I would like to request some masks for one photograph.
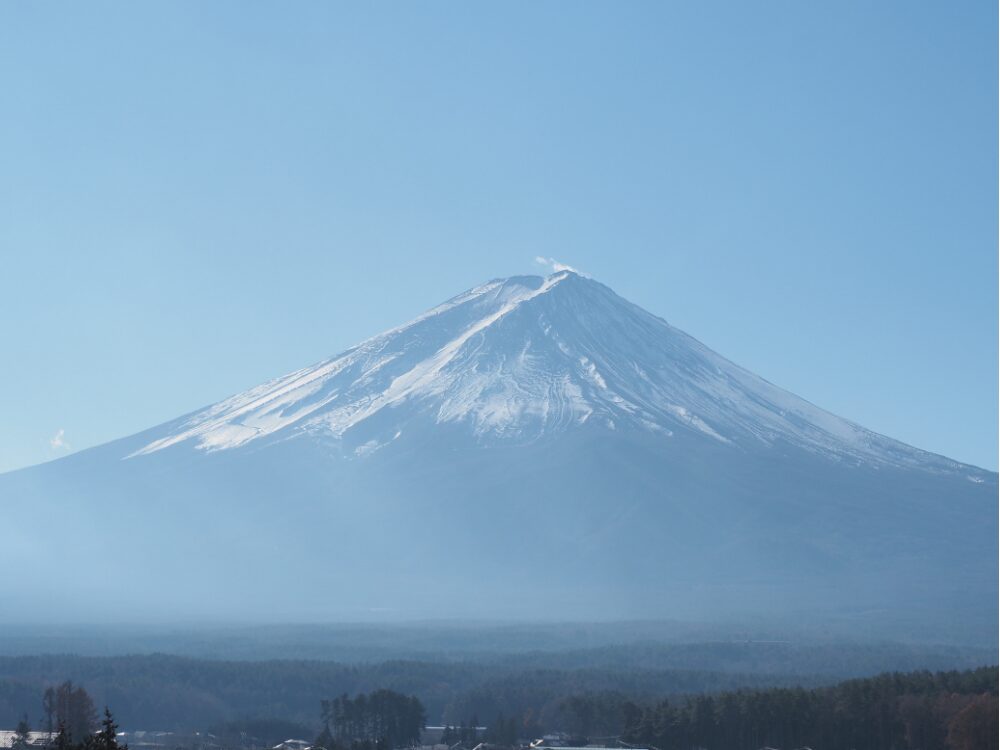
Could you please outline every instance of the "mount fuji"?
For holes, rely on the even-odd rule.
[[[730,618],[780,616],[817,622],[848,621],[862,628],[917,629],[945,638],[956,618],[989,632],[996,622],[997,474],[914,448],[831,414],[738,366],[594,280],[563,270],[545,278],[530,276],[491,280],[343,353],[147,431],[52,462],[0,476],[0,508],[8,530],[0,554],[0,598],[11,606],[83,615],[116,607],[177,617],[291,619],[342,617],[635,617]]]

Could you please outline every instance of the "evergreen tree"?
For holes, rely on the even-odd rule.
[[[102,721],[101,730],[95,734],[90,736],[83,744],[83,750],[127,750],[127,745],[119,746],[117,740],[117,732],[118,726],[114,721],[113,717],[109,709],[105,707],[104,717]]]

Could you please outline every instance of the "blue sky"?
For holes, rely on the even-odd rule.
[[[542,270],[532,260],[540,254],[576,266],[756,373],[836,413],[915,445],[989,468],[997,468],[997,5],[991,2],[537,3],[5,3],[0,8],[0,331],[0,471],[33,464],[143,429],[332,354],[488,278]]]

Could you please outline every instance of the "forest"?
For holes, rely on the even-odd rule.
[[[545,714],[539,706],[493,716],[480,736],[476,730],[480,719],[474,713],[444,730],[448,740],[471,748],[479,739],[507,747],[538,737],[546,730],[567,731],[580,743],[624,743],[666,750],[756,750],[760,747],[871,750],[986,750],[997,747],[997,666],[964,671],[891,673],[808,689],[803,687],[745,688],[714,691],[700,690],[668,697],[662,694],[590,689],[561,695],[548,723],[540,720]],[[346,692],[332,698],[314,697],[313,710],[321,729],[317,736],[306,726],[275,719],[270,727],[278,736],[316,737],[316,743],[330,750],[387,750],[416,744],[428,716],[419,697],[383,688],[350,697]],[[58,730],[61,750],[111,750],[91,746],[98,736],[94,703],[85,688],[68,681],[34,695],[43,713],[38,727]],[[244,745],[251,727],[266,732],[270,723],[263,714],[234,720],[227,725],[229,737],[241,737],[232,746]],[[501,692],[493,698],[497,704],[516,704]],[[23,733],[30,729],[26,714],[17,727]],[[114,723],[108,711],[101,732]]]
[[[300,726],[311,738],[319,728],[318,702],[332,695],[367,693],[382,688],[420,697],[432,724],[458,724],[476,713],[485,720],[497,715],[529,717],[534,726],[558,726],[562,720],[561,700],[573,694],[613,690],[633,697],[682,695],[693,692],[796,684],[817,685],[832,681],[818,676],[798,676],[676,669],[608,668],[533,668],[526,665],[507,666],[499,663],[401,660],[353,664],[317,661],[214,661],[162,655],[110,657],[51,656],[0,657],[0,725],[13,726],[25,711],[36,725],[42,714],[37,697],[49,686],[69,679],[86,686],[97,704],[112,706],[121,724],[128,729],[186,730],[232,727],[234,722],[280,721]]]
[[[652,745],[663,750],[687,750],[694,747],[709,750],[752,750],[763,747],[786,748],[850,748],[854,750],[987,750],[998,746],[997,668],[993,667],[964,672],[892,674],[844,682],[835,686],[810,690],[781,688],[758,691],[732,691],[714,695],[700,695],[675,703],[667,700],[646,708],[627,703],[617,708],[624,725],[623,736],[627,742]]]
[[[13,727],[25,711],[36,726],[42,718],[37,696],[48,687],[69,680],[86,686],[98,706],[111,705],[120,724],[129,729],[241,731],[249,723],[289,737],[296,726],[312,736],[319,730],[318,701],[333,695],[367,693],[383,688],[419,697],[432,724],[459,724],[476,714],[487,722],[502,714],[537,727],[561,726],[567,721],[563,704],[569,696],[605,692],[642,700],[737,689],[798,686],[810,688],[882,672],[963,669],[996,662],[995,650],[897,644],[741,642],[600,644],[605,634],[583,627],[566,627],[541,636],[516,629],[490,631],[492,640],[475,640],[462,629],[453,633],[463,652],[443,654],[437,651],[449,631],[420,634],[415,630],[316,631],[313,642],[322,646],[270,649],[256,630],[248,636],[227,630],[228,641],[204,634],[203,645],[224,653],[263,654],[258,660],[198,658],[158,653],[124,656],[78,656],[56,653],[31,656],[0,656],[0,726]],[[331,633],[344,643],[370,643],[359,652],[373,656],[398,637],[395,653],[411,653],[408,658],[353,658],[348,661],[311,658],[275,658],[276,653],[329,653]],[[178,647],[177,639],[131,643],[136,649]],[[82,643],[53,636],[48,648],[80,648]],[[267,638],[305,635],[280,629]],[[636,638],[653,635],[637,626]],[[568,648],[554,648],[559,638],[565,638]],[[199,650],[192,634],[189,649]],[[588,640],[601,645],[581,648]],[[103,641],[88,641],[95,650]]]

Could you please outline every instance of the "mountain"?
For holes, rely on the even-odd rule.
[[[0,505],[10,528],[0,561],[17,575],[0,578],[0,597],[25,610],[97,612],[114,606],[181,617],[281,619],[399,617],[778,617],[926,631],[937,638],[996,625],[997,475],[905,445],[824,411],[748,372],[592,279],[564,270],[545,278],[530,276],[491,280],[341,354],[150,430],[51,463],[0,476]]]

